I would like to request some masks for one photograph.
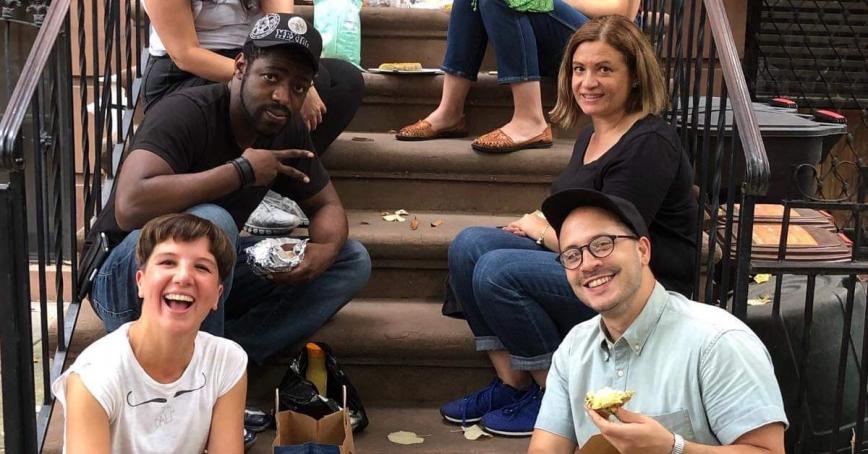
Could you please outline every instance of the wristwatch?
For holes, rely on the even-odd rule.
[[[684,450],[685,444],[683,437],[678,434],[673,432],[674,440],[673,446],[670,454],[683,454]]]
[[[537,240],[536,239],[536,244],[543,246],[544,246],[544,243],[545,235],[550,227],[551,226],[546,226],[541,232]]]

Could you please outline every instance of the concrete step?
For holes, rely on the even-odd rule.
[[[365,96],[358,112],[348,128],[353,131],[385,132],[398,129],[425,117],[440,104],[444,75],[410,75],[365,73]],[[508,85],[498,85],[496,75],[482,72],[470,91],[465,104],[465,114],[470,133],[475,137],[502,126],[510,120],[514,110],[511,92]],[[554,108],[556,100],[556,81],[552,79],[542,79],[541,84],[544,113]],[[574,138],[578,129],[569,131],[554,127],[555,137]]]
[[[487,215],[463,213],[447,213],[428,211],[412,211],[405,222],[387,222],[382,219],[380,211],[368,211],[350,210],[347,215],[350,226],[350,236],[365,245],[372,257],[373,271],[371,279],[359,298],[405,298],[443,300],[447,267],[447,249],[453,238],[464,228],[472,226],[502,226],[516,219],[517,214],[497,215]],[[410,223],[415,215],[420,223],[417,230],[411,230]],[[383,209],[394,211],[404,207],[400,206],[388,206]],[[443,221],[438,227],[432,227],[431,222]]]
[[[345,132],[332,144],[322,161],[328,170],[345,206],[350,209],[381,210],[390,209],[424,210],[440,212],[503,213],[522,213],[537,209],[549,191],[551,182],[567,166],[574,142],[568,139],[556,139],[553,147],[549,149],[524,150],[508,154],[490,154],[474,152],[470,146],[471,139],[446,139],[416,142],[397,141],[392,134]]]
[[[514,454],[527,452],[529,438],[507,438],[503,437],[483,438],[476,441],[466,440],[458,426],[443,422],[436,406],[386,406],[376,405],[366,407],[370,422],[369,426],[361,433],[354,434],[354,444],[360,454],[410,453],[465,454]],[[271,454],[273,450],[272,443],[276,434],[272,429],[258,435],[256,443],[247,454]],[[387,439],[388,434],[397,431],[411,431],[424,438],[424,443],[413,445],[401,445],[392,443]]]
[[[427,68],[440,68],[446,49],[446,35],[450,12],[443,10],[379,7],[363,7],[360,12],[361,26],[361,59],[363,68],[376,67],[383,62],[418,62]],[[483,71],[496,70],[496,59],[493,49],[489,45],[481,67]],[[313,21],[313,6],[295,6],[295,12]]]
[[[427,454],[516,454],[527,452],[529,438],[483,437],[476,441],[465,440],[459,427],[443,421],[438,410],[439,404],[415,405],[383,405],[366,403],[366,410],[370,421],[369,425],[363,432],[354,434],[354,443],[358,454],[402,454],[406,453]],[[47,454],[60,454],[62,450],[63,426],[63,415],[59,408],[52,415],[45,444],[42,453]],[[275,430],[266,430],[258,435],[255,443],[247,454],[272,454]],[[395,431],[411,431],[425,439],[424,443],[413,445],[401,445],[390,442],[386,436]]]
[[[484,355],[475,351],[471,333],[465,321],[441,316],[440,301],[400,299],[356,299],[349,304],[311,338],[330,344],[365,401],[373,403],[403,403],[436,402],[462,395],[486,384],[491,379],[493,372]],[[82,306],[70,349],[67,364],[71,364],[82,350],[105,334],[102,324],[86,301]],[[250,395],[252,399],[268,399],[280,380],[292,355],[288,352],[286,356],[279,356],[270,364],[251,372]],[[55,347],[55,339],[49,338],[51,352]]]

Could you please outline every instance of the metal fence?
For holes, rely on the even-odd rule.
[[[40,453],[53,407],[50,383],[62,371],[81,302],[75,298],[79,243],[90,226],[88,221],[101,208],[103,162],[119,152],[130,129],[137,97],[136,81],[145,27],[135,27],[141,17],[137,2],[113,0],[78,0],[72,10],[70,0],[35,1],[1,0],[0,5],[0,30],[6,50],[21,45],[21,37],[38,30],[24,64],[14,61],[13,52],[5,52],[5,68],[21,68],[16,82],[6,72],[3,116],[0,120],[0,308],[0,367],[2,371],[4,450],[13,453]],[[31,311],[38,314],[32,324]]]

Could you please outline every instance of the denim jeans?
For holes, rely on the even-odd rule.
[[[563,268],[555,260],[556,254],[536,244],[534,240],[514,235],[498,228],[472,227],[462,231],[450,245],[448,255],[450,277],[456,297],[461,304],[474,337],[478,351],[507,350],[510,354],[513,368],[517,370],[543,370],[549,367],[552,355],[564,337],[573,326],[594,316],[594,312],[577,299],[567,280]]]
[[[554,0],[554,10],[547,13],[526,13],[513,10],[502,0],[478,0],[477,10],[473,10],[470,0],[454,0],[447,35],[447,49],[442,68],[444,72],[475,82],[489,38],[497,55],[498,82],[502,84],[538,80],[543,76],[555,77],[557,73],[565,45],[570,37],[588,18],[561,0]]]
[[[223,282],[224,288],[217,310],[208,315],[202,324],[201,330],[234,340],[244,348],[251,360],[259,364],[282,349],[295,346],[310,336],[342,307],[366,284],[370,274],[370,259],[364,247],[355,240],[347,240],[333,264],[325,273],[309,283],[296,285],[279,285],[253,274],[247,264],[244,249],[262,238],[252,236],[240,237],[234,220],[225,209],[213,204],[202,204],[186,211],[215,223],[225,231],[235,246],[239,256],[233,271]],[[109,332],[140,316],[141,304],[135,282],[135,247],[141,230],[135,230],[114,248],[96,276],[91,294],[91,304]]]

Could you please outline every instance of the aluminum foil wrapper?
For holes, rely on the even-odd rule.
[[[260,276],[289,271],[296,267],[303,259],[308,240],[304,240],[293,238],[267,238],[245,249],[247,256],[247,263],[254,272]]]

